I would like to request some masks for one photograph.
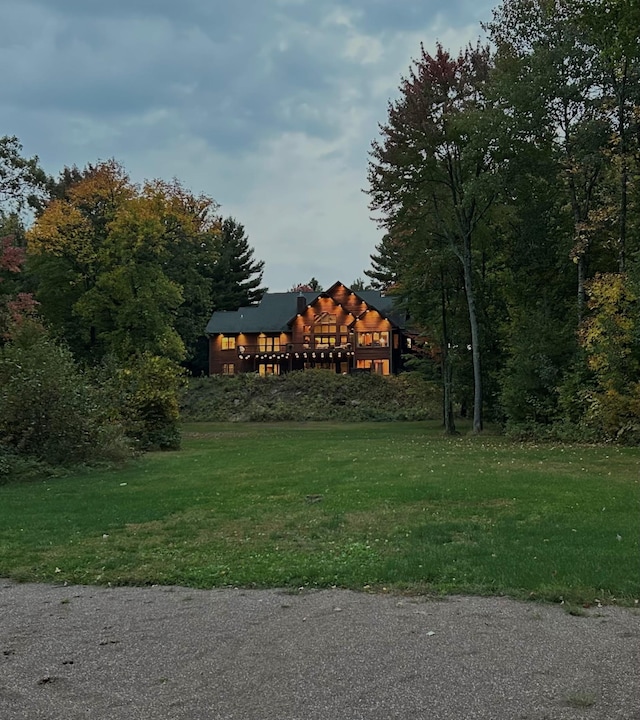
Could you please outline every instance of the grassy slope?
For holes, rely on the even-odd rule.
[[[435,424],[418,423],[332,424],[305,423],[296,425],[207,424],[187,426],[183,452],[149,455],[124,471],[98,472],[31,484],[0,487],[0,575],[21,579],[94,583],[165,583],[207,587],[225,585],[298,587],[304,585],[409,589],[424,592],[504,593],[524,597],[591,603],[597,600],[632,603],[640,597],[638,517],[640,450],[625,448],[513,445],[498,436],[443,438]]]
[[[235,422],[306,421],[310,420],[363,421],[423,420],[440,418],[441,412],[440,391],[436,384],[423,379],[415,373],[407,373],[397,376],[383,377],[375,375],[343,375],[321,370],[312,370],[276,376],[260,377],[254,374],[247,374],[230,377],[213,376],[191,380],[182,400],[182,417],[189,421],[231,421]]]

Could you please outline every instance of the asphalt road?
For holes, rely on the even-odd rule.
[[[202,591],[180,588],[107,588],[18,584],[0,580],[0,720],[174,720],[378,720],[426,718],[433,720],[500,719],[509,720],[640,720],[640,609],[590,608],[583,617],[570,616],[562,607],[518,602],[504,598],[453,597],[442,600],[356,593],[344,590],[288,592],[227,589]]]

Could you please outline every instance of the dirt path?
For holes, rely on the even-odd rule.
[[[5,720],[154,720],[159,719],[212,720],[388,720],[392,719],[467,720],[472,718],[516,720],[640,719],[640,611],[607,607],[589,610],[586,617],[571,616],[560,607],[522,603],[502,598],[453,597],[440,601],[334,590],[288,594],[282,591],[196,590],[181,588],[110,588],[22,585],[0,580],[0,719]]]

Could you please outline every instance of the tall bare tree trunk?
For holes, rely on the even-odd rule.
[[[452,391],[453,389],[453,371],[451,359],[449,351],[450,340],[448,332],[447,311],[447,301],[443,268],[441,268],[441,306],[442,336],[443,340],[442,345],[442,355],[441,366],[443,386],[443,421],[445,433],[452,435],[456,433],[455,421],[453,411]]]
[[[473,367],[474,389],[473,432],[478,434],[483,429],[482,406],[481,352],[478,322],[472,276],[471,245],[470,237],[466,237],[464,241],[463,258],[464,279],[471,333],[471,346]]]

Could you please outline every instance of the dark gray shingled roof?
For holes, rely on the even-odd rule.
[[[236,311],[218,311],[214,312],[205,329],[206,334],[228,333],[287,332],[289,328],[289,323],[295,316],[297,312],[297,299],[301,294],[309,305],[323,293],[313,292],[285,292],[283,293],[266,293],[258,305],[246,307],[242,307]],[[355,293],[371,307],[381,312],[397,325],[403,326],[402,319],[393,313],[392,298],[383,296],[377,290],[366,290]]]

